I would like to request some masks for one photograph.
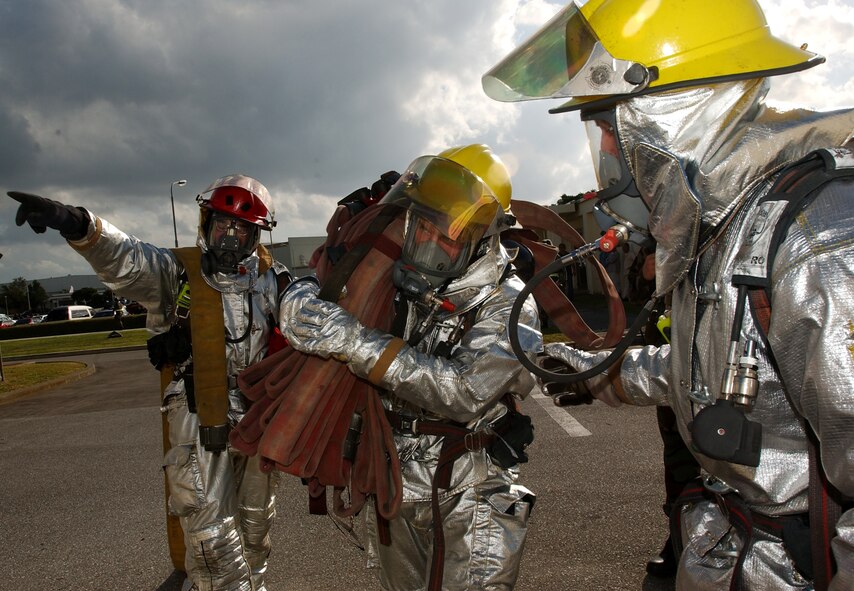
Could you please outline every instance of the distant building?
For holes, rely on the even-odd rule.
[[[294,237],[285,242],[276,243],[265,245],[275,259],[285,265],[295,277],[300,277],[311,274],[314,272],[309,266],[312,255],[316,249],[322,245],[326,240],[326,236],[315,236],[313,237]]]
[[[602,231],[595,217],[593,209],[596,199],[586,199],[567,203],[547,206],[578,232],[586,242],[591,242],[599,238]],[[584,269],[584,275],[580,278],[576,273],[574,277],[575,289],[584,292],[599,294],[604,293],[594,268],[592,264],[585,264]],[[547,236],[556,247],[562,241],[556,236]],[[569,251],[573,250],[572,245],[566,244]]]
[[[48,296],[47,308],[50,309],[59,306],[73,304],[72,295],[75,290],[86,288],[91,288],[101,292],[107,289],[105,285],[98,279],[96,275],[93,274],[89,275],[69,275],[62,277],[45,278],[36,280],[41,284]],[[28,281],[32,283],[33,279]]]

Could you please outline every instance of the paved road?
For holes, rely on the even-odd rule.
[[[165,540],[158,378],[142,351],[75,356],[97,366],[95,374],[80,381],[23,398],[0,407],[0,530],[4,544],[0,557],[0,590],[179,590],[180,581],[172,572]],[[517,590],[521,591],[606,590],[671,590],[672,582],[645,577],[644,563],[657,550],[665,535],[666,525],[662,515],[661,450],[652,407],[611,409],[599,403],[566,411],[552,406],[549,399],[531,397],[522,406],[534,419],[536,435],[522,481],[538,495]],[[298,480],[287,476],[279,495],[278,518],[273,531],[274,548],[268,581],[271,590],[326,591],[378,589],[373,575],[364,569],[364,554],[345,540],[326,518],[307,515],[306,497]]]

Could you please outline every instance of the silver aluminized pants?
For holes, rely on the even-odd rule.
[[[508,591],[515,586],[528,529],[527,524],[535,496],[525,487],[509,483],[500,472],[475,486],[443,499],[440,504],[446,548],[443,587],[447,591],[481,590],[488,591]],[[415,591],[426,587],[430,572],[433,538],[431,501],[403,502],[398,518],[390,522],[391,546],[385,546],[378,543],[375,511],[371,502],[366,505],[367,515],[369,567],[376,567],[382,588],[387,591]]]
[[[188,577],[199,591],[267,591],[264,579],[270,547],[269,533],[275,514],[275,493],[279,479],[278,473],[265,474],[260,471],[258,457],[249,458],[228,450],[218,454],[205,451],[198,442],[198,419],[196,414],[189,412],[182,386],[181,393],[167,396],[164,408],[168,422],[171,447],[163,460],[169,483],[169,511],[180,518],[187,549],[185,560]]]
[[[712,591],[729,588],[738,556],[744,544],[742,536],[729,522],[722,509],[715,502],[705,501],[686,508],[682,515],[682,539],[687,542],[680,558],[680,566],[676,580],[676,589],[687,591]],[[755,526],[753,530],[753,540],[745,558],[745,564],[742,570],[743,585],[752,591],[813,590],[813,583],[800,574],[781,539]],[[775,565],[774,569],[768,569],[766,565]]]

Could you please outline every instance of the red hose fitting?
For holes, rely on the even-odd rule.
[[[599,244],[599,249],[604,252],[609,253],[613,251],[618,245],[626,239],[627,233],[625,226],[619,225],[615,225],[608,229],[600,239]]]

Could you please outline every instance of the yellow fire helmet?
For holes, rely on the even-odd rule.
[[[455,162],[477,175],[491,190],[493,194],[506,213],[509,210],[512,193],[512,187],[509,173],[506,167],[499,157],[487,146],[483,144],[471,144],[463,146],[453,147],[440,152],[438,156]]]
[[[591,0],[579,8],[575,2],[568,5],[531,37],[483,76],[482,83],[486,94],[496,100],[510,102],[544,98],[572,98],[569,102],[549,111],[553,113],[606,106],[616,101],[638,95],[736,80],[780,75],[807,69],[824,62],[825,58],[773,37],[757,0]]]

